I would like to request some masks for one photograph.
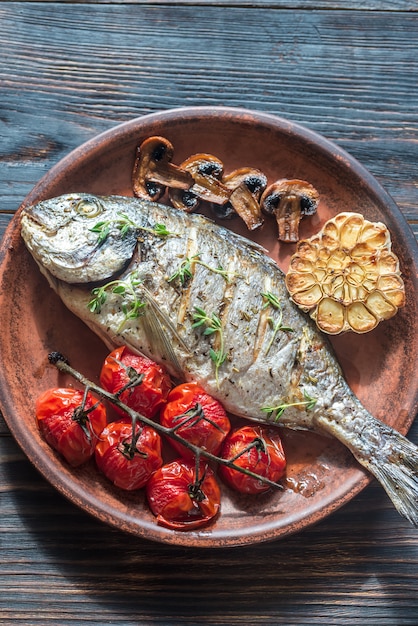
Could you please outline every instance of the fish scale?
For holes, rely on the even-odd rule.
[[[373,417],[362,405],[347,384],[328,341],[289,298],[282,272],[260,247],[199,215],[187,214],[165,206],[136,199],[116,196],[99,198],[86,194],[68,194],[24,209],[21,221],[23,239],[45,277],[68,308],[79,317],[111,348],[124,344],[164,365],[177,378],[196,381],[232,413],[256,421],[297,429],[309,429],[332,435],[349,448],[357,460],[378,479],[401,514],[418,527],[418,448],[393,429]],[[112,280],[130,282],[135,275],[141,279],[132,292],[145,303],[139,316],[125,320],[128,295],[108,291],[100,310],[91,310],[92,284],[104,286]],[[219,317],[227,357],[217,369],[209,351],[221,348],[220,333],[204,334],[205,326],[194,327],[196,307]],[[193,258],[191,275],[183,284],[173,277],[182,262]],[[274,329],[267,319],[278,322],[280,314],[286,330],[278,330],[273,343],[269,343]],[[101,240],[95,232],[98,223],[109,225],[109,234]],[[75,268],[70,258],[72,246],[74,259],[80,259],[79,250],[83,250],[84,266]],[[266,301],[265,293],[273,293],[280,305],[280,311]],[[128,216],[131,224],[126,233],[120,228],[121,214]],[[153,229],[162,222],[170,233],[162,238]],[[59,251],[64,239],[68,263]],[[218,272],[221,265],[228,273],[226,278]]]

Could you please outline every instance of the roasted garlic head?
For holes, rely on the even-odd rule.
[[[286,285],[292,300],[315,320],[319,329],[328,334],[336,334],[350,330],[361,334],[372,330],[383,320],[391,318],[405,302],[405,291],[397,256],[392,252],[390,234],[384,223],[367,221],[360,213],[345,212],[337,215],[326,223],[318,234],[310,238],[299,242],[295,253],[291,258],[289,270],[286,276]]]

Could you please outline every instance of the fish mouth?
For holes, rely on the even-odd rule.
[[[49,236],[55,236],[58,232],[65,224],[61,223],[56,223],[50,222],[45,219],[45,215],[40,212],[36,210],[36,207],[32,206],[23,210],[21,218],[21,223],[26,224],[32,230],[36,230],[41,231],[45,234]]]
[[[33,207],[29,207],[29,208],[24,209],[22,213],[21,220],[29,222],[38,226],[43,230],[47,227],[45,224],[35,212],[34,213]],[[56,233],[56,228],[55,231]]]

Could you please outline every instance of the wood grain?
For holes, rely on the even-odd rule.
[[[235,1],[184,0],[180,2],[114,1],[0,2],[0,235],[29,190],[61,157],[93,136],[121,122],[154,111],[188,105],[230,105],[262,110],[299,122],[333,140],[363,163],[393,196],[418,237],[418,38],[417,3],[403,0]],[[159,545],[120,534],[72,506],[43,479],[22,454],[0,416],[0,625],[94,624],[160,625],[205,624],[232,626],[240,624],[415,626],[418,622],[418,533],[396,514],[380,487],[375,482],[341,510],[307,531],[278,542],[237,549],[200,551]],[[418,423],[413,424],[409,437],[418,444]]]
[[[0,3],[2,114],[0,118],[3,140],[0,147],[0,183],[3,187],[2,210],[14,211],[36,180],[66,153],[97,133],[116,124],[151,111],[185,105],[225,104],[265,110],[291,119],[327,136],[354,155],[375,175],[400,206],[408,219],[415,222],[418,194],[415,165],[418,160],[418,145],[416,141],[418,89],[416,43],[418,24],[415,15],[403,12],[371,12],[347,11],[287,11],[234,8],[231,20],[223,8],[203,6],[197,11],[191,6],[100,5],[88,4],[63,4],[57,11],[52,3],[10,3]]]
[[[2,513],[0,520],[1,554],[0,595],[0,615],[5,623],[41,623],[80,624],[90,622],[119,624],[243,624],[292,624],[359,624],[372,623],[413,625],[418,611],[417,581],[418,551],[416,532],[400,519],[388,504],[380,488],[375,483],[343,509],[315,527],[283,541],[246,548],[222,550],[196,550],[162,546],[120,534],[97,522],[69,504],[38,476],[11,440],[0,437],[1,457]]]
[[[289,10],[301,9],[330,10],[339,8],[346,10],[379,11],[416,11],[418,10],[415,0],[318,0],[314,3],[310,0],[200,0],[86,0],[62,0],[62,2],[70,4],[80,3],[81,4],[119,4],[154,5],[160,7],[172,5],[181,6],[210,6],[236,8],[260,8],[291,9]],[[44,2],[56,3],[56,0],[44,0]],[[39,0],[23,0],[27,2],[36,2]]]

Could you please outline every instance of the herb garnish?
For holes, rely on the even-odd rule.
[[[278,331],[282,331],[293,332],[293,329],[291,327],[283,325],[282,321],[283,319],[283,315],[282,306],[278,298],[273,293],[269,292],[264,292],[260,294],[266,301],[263,307],[265,310],[268,306],[272,306],[274,309],[279,311],[279,316],[277,320],[270,316],[267,320],[273,332],[265,353],[267,355],[274,341]]]
[[[117,280],[111,281],[100,287],[94,288],[91,293],[93,297],[87,305],[92,313],[100,314],[103,305],[107,299],[107,291],[121,295],[124,299],[121,304],[121,308],[124,315],[124,318],[118,329],[118,333],[122,327],[128,320],[138,318],[143,312],[146,303],[139,299],[136,289],[141,283],[137,272],[132,272],[126,280]]]
[[[97,222],[90,230],[91,232],[98,233],[98,244],[101,245],[106,241],[110,233],[111,227],[113,224],[119,230],[122,237],[125,237],[129,230],[140,230],[149,232],[163,238],[173,234],[168,230],[164,224],[156,223],[152,228],[139,225],[133,221],[124,213],[118,213],[118,218]]]
[[[202,308],[194,306],[194,308],[192,328],[205,327],[203,334],[205,336],[209,336],[218,333],[220,345],[219,351],[211,348],[209,354],[211,359],[215,365],[215,373],[217,385],[219,385],[219,369],[225,361],[227,357],[227,353],[224,350],[224,341],[222,325],[219,316],[213,313],[209,316]]]
[[[202,261],[199,253],[190,257],[186,257],[180,264],[178,269],[167,279],[168,283],[178,279],[182,288],[193,275],[192,266],[194,264],[198,264],[204,267],[211,272],[219,274],[224,278],[226,282],[230,282],[232,274],[228,273],[220,264],[215,268]]]
[[[179,267],[176,272],[171,275],[167,280],[167,282],[172,282],[178,279],[181,285],[184,286],[188,280],[192,277],[192,262],[198,255],[192,257],[188,257],[181,262]]]
[[[286,409],[290,407],[305,407],[307,411],[314,408],[317,402],[317,399],[310,397],[308,393],[304,390],[303,394],[305,398],[305,401],[302,401],[290,403],[284,403],[274,407],[262,407],[260,411],[267,413],[267,417],[269,418],[273,417],[274,421],[278,421],[283,414]]]

